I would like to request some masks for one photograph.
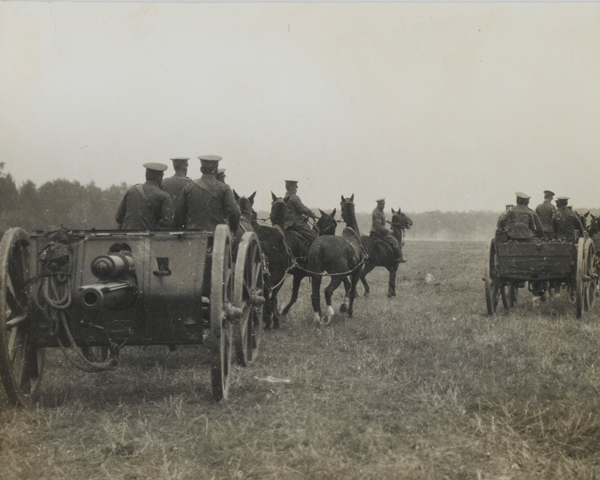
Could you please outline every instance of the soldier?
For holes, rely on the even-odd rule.
[[[544,194],[544,200],[541,204],[536,207],[536,212],[540,220],[544,230],[545,235],[552,238],[554,231],[552,225],[552,219],[553,215],[557,210],[555,206],[551,203],[554,196],[554,192],[545,189]]]
[[[558,241],[575,242],[578,238],[574,232],[579,231],[579,237],[584,236],[584,229],[582,224],[576,213],[569,209],[568,204],[569,197],[561,196],[556,199],[557,210],[553,216],[552,221],[555,237]]]
[[[308,208],[303,204],[297,193],[297,186],[298,182],[294,180],[285,180],[286,192],[284,199],[286,206],[286,216],[284,225],[286,229],[294,230],[304,239],[306,243],[311,244],[317,238],[317,234],[308,224],[304,217],[305,216],[315,219],[316,215]]]
[[[181,157],[171,158],[175,172],[173,176],[163,180],[162,189],[170,195],[173,207],[177,206],[177,201],[184,186],[188,183],[192,181],[187,175],[188,164],[189,158]]]
[[[230,187],[216,179],[219,162],[222,158],[213,155],[200,156],[202,177],[189,183],[183,188],[175,210],[175,224],[177,228],[198,229],[213,232],[218,224],[228,223],[232,232],[237,230],[240,218],[240,211]]]
[[[394,254],[394,258],[397,263],[405,263],[400,245],[397,240],[385,226],[385,215],[384,211],[385,205],[385,198],[376,199],[377,205],[372,214],[372,223],[370,235],[379,239],[390,245]]]
[[[219,182],[223,183],[227,183],[225,181],[226,176],[225,173],[226,169],[222,168],[219,168],[217,173],[216,178]]]
[[[170,229],[173,225],[173,209],[170,196],[161,189],[164,172],[168,167],[160,163],[147,163],[143,165],[146,169],[146,181],[143,185],[139,184],[129,188],[119,206],[115,218],[121,230],[149,230]]]
[[[503,213],[499,218],[497,224],[497,238],[501,241],[511,240],[522,241],[529,241],[536,237],[543,237],[544,230],[540,220],[536,213],[528,207],[530,197],[522,192],[516,192],[516,205]]]

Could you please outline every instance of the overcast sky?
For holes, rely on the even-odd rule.
[[[285,178],[299,180],[299,195],[308,206],[329,210],[339,205],[340,197],[354,194],[358,211],[370,211],[380,195],[387,198],[388,206],[414,212],[434,210],[503,210],[518,189],[530,194],[534,205],[541,202],[544,188],[569,197],[576,207],[600,207],[600,4],[256,4],[0,3],[0,160],[19,183],[29,179],[39,184],[59,177],[102,186],[144,181],[143,162],[167,162],[174,156],[191,156],[189,177],[199,177],[198,154],[221,154],[232,187],[245,196],[257,190],[258,208],[268,209],[271,191],[283,195]]]

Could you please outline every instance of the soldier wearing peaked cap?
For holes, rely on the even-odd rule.
[[[316,215],[307,207],[303,204],[300,198],[297,194],[297,188],[298,181],[292,180],[285,180],[286,193],[284,200],[286,208],[285,228],[295,231],[308,243],[310,244],[317,238],[317,234],[308,224],[304,217],[305,216],[315,219]]]
[[[544,229],[538,216],[533,210],[528,207],[530,197],[522,192],[516,192],[516,205],[509,210],[505,211],[499,218],[497,224],[496,236],[499,241],[513,240],[514,241],[530,241],[537,237],[541,238],[544,234]]]
[[[557,211],[553,214],[552,223],[556,240],[567,242],[574,242],[580,237],[584,235],[584,230],[583,225],[576,213],[569,209],[568,204],[569,197],[559,196],[556,201],[557,207]],[[578,232],[579,236],[577,236],[576,232]]]
[[[170,195],[172,201],[173,207],[175,207],[182,190],[186,184],[192,181],[187,175],[188,164],[189,158],[183,157],[176,157],[171,159],[175,173],[172,177],[164,179],[162,185],[162,189]]]
[[[552,218],[557,209],[551,202],[554,196],[554,192],[545,189],[544,194],[544,202],[538,205],[535,210],[541,222],[546,236],[550,237],[554,234],[552,223]]]
[[[216,179],[220,157],[212,155],[200,156],[202,177],[186,185],[183,189],[175,209],[175,223],[177,228],[198,229],[213,232],[218,224],[228,223],[232,233],[237,230],[240,219],[240,211],[230,187]]]
[[[398,263],[404,263],[405,261],[403,257],[401,246],[397,240],[385,226],[385,215],[384,211],[385,205],[385,198],[376,199],[377,204],[376,208],[372,211],[372,225],[370,235],[381,240],[390,246],[394,254],[395,261]]]
[[[143,185],[139,184],[129,188],[118,208],[115,219],[121,230],[151,230],[170,229],[173,225],[173,209],[170,196],[161,189],[164,172],[168,167],[159,163],[147,163],[143,165],[146,169],[146,181]]]

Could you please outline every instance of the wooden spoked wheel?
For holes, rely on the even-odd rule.
[[[263,329],[262,317],[265,300],[263,286],[263,270],[262,253],[257,235],[252,232],[246,232],[243,236],[238,248],[235,270],[233,304],[243,312],[240,318],[234,326],[234,343],[238,365],[247,366],[256,359]]]
[[[211,273],[210,316],[210,333],[207,339],[208,346],[211,350],[211,373],[213,397],[216,401],[227,399],[230,381],[229,376],[231,370],[232,354],[232,326],[229,320],[229,313],[233,296],[233,267],[232,260],[231,239],[228,225],[218,225],[215,231],[213,247]]]
[[[498,284],[497,273],[497,259],[496,254],[495,241],[491,239],[489,250],[489,260],[485,268],[484,275],[486,304],[488,315],[493,316],[496,312],[500,297],[501,290]]]
[[[35,401],[39,392],[44,362],[44,349],[38,348],[34,343],[30,325],[29,302],[26,291],[29,278],[29,242],[27,233],[22,228],[12,228],[5,233],[0,244],[0,373],[9,401],[15,405],[26,406]]]
[[[575,295],[576,317],[581,318],[584,310],[585,296],[585,284],[586,266],[585,238],[580,238],[577,245],[577,258],[575,278]]]
[[[591,239],[586,239],[585,245],[584,262],[585,266],[584,277],[584,310],[589,311],[593,306],[595,302],[595,295],[598,282],[597,269],[597,264],[598,260],[596,254],[594,243]]]

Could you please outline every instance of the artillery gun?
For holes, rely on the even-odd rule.
[[[77,364],[86,371],[100,371],[116,366],[119,351],[123,346],[204,344],[208,347],[211,359],[212,394],[217,401],[227,397],[233,352],[239,364],[246,366],[256,358],[262,332],[263,286],[263,265],[261,248],[256,233],[246,232],[239,243],[236,254],[232,255],[232,239],[227,225],[218,225],[214,233],[196,230],[162,231],[66,230],[61,228],[29,234],[20,228],[8,229],[0,243],[0,373],[9,401],[16,405],[30,405],[39,396],[46,348],[59,348],[72,356],[72,347],[77,353]],[[95,349],[112,354],[93,358]]]

